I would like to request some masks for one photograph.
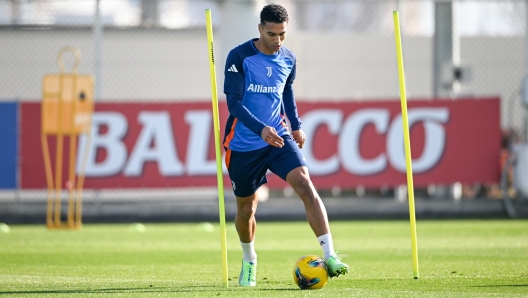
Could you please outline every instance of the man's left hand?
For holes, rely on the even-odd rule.
[[[305,140],[306,140],[306,136],[303,130],[297,130],[292,132],[292,136],[295,141],[299,147],[299,148],[303,148]]]

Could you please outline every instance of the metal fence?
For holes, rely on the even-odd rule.
[[[394,56],[392,10],[400,11],[404,49],[408,96],[410,100],[469,95],[480,96],[501,96],[501,124],[504,129],[513,129],[521,135],[526,133],[526,110],[520,102],[521,81],[528,69],[527,38],[528,2],[523,0],[463,0],[455,1],[407,0],[374,0],[370,1],[348,0],[325,1],[307,0],[278,1],[287,8],[291,19],[286,45],[297,53],[299,63],[296,93],[298,101],[331,100],[398,100],[397,70]],[[0,66],[0,100],[39,101],[41,96],[41,79],[47,73],[57,72],[56,54],[63,45],[76,45],[84,55],[78,72],[94,74],[96,78],[96,102],[111,101],[204,101],[210,98],[204,10],[212,8],[219,60],[219,73],[228,50],[252,37],[257,37],[258,15],[262,6],[272,1],[225,0],[221,1],[176,0],[0,0]],[[444,47],[448,42],[448,63],[435,64],[439,47]],[[446,40],[435,39],[439,32],[438,24],[448,24],[450,34]],[[447,4],[451,11],[444,15],[437,13]],[[463,77],[455,78],[454,68],[463,71]],[[442,21],[445,16],[452,18],[452,22]],[[218,86],[223,86],[220,74]],[[469,110],[468,117],[475,117]]]
[[[523,131],[524,111],[519,100],[521,80],[526,70],[526,33],[527,5],[525,0],[428,1],[424,0],[334,1],[292,0],[283,2],[291,17],[287,45],[299,55],[299,78],[295,84],[298,100],[363,100],[397,98],[396,66],[392,46],[392,10],[400,10],[409,99],[459,95],[499,95],[502,99],[502,126]],[[56,71],[55,54],[62,45],[73,44],[80,48],[83,54],[80,70],[98,76],[98,100],[205,100],[208,96],[206,81],[208,68],[202,56],[205,51],[203,44],[205,20],[204,9],[212,9],[220,58],[224,58],[231,47],[257,35],[258,12],[262,5],[271,1],[240,1],[124,0],[99,1],[100,18],[96,18],[96,0],[69,0],[1,0],[0,5],[0,32],[2,36],[1,61],[3,69],[0,82],[0,99],[36,100],[40,98],[39,80],[44,74]],[[452,62],[468,70],[461,86],[449,87],[450,73],[443,64],[435,70],[435,45],[435,39],[435,7],[447,3],[452,6],[452,40],[444,41],[452,43]],[[435,86],[435,76],[440,77],[442,86]],[[97,31],[97,20],[101,21],[101,30]]]

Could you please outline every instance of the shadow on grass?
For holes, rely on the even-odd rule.
[[[489,288],[498,287],[528,287],[528,284],[508,284],[504,285],[490,285],[474,286],[470,286],[473,287],[491,287]]]
[[[237,291],[237,289],[248,290],[247,288],[234,287],[232,288],[227,288],[211,286],[188,286],[180,289],[172,287],[148,287],[126,288],[113,288],[91,289],[79,289],[57,290],[31,290],[9,291],[0,291],[0,295],[14,295],[18,294],[20,295],[37,294],[35,295],[44,294],[95,294],[102,293],[106,294],[115,293],[179,293],[202,292],[229,292]],[[260,291],[296,291],[299,289],[293,288],[253,288],[249,290]]]

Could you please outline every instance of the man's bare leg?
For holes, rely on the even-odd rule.
[[[310,226],[317,237],[330,233],[326,209],[310,179],[308,171],[306,167],[299,167],[289,172],[286,178],[287,182],[292,186],[304,204],[307,218]]]
[[[243,252],[242,268],[239,277],[239,286],[256,286],[257,256],[254,247],[254,242],[256,227],[255,213],[257,208],[258,201],[257,194],[246,197],[236,197],[237,203],[237,211],[235,219],[235,226],[237,230]]]
[[[258,199],[256,193],[252,195],[247,197],[236,197],[237,205],[237,211],[235,219],[235,226],[239,236],[240,241],[244,243],[249,243],[253,241],[255,236],[256,226],[255,214],[257,207],[258,203]]]
[[[303,202],[304,203],[307,219],[312,229],[315,234],[324,254],[324,259],[328,267],[330,277],[337,277],[341,274],[347,274],[349,270],[349,266],[341,262],[334,251],[332,235],[331,236],[326,209],[309,177],[308,169],[303,166],[294,169],[288,173],[286,180],[294,189]]]

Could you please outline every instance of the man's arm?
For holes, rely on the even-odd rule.
[[[285,111],[287,117],[290,122],[292,132],[292,136],[300,148],[302,148],[306,139],[305,135],[301,128],[301,121],[298,115],[294,94],[293,87],[292,85],[296,75],[296,65],[293,66],[292,72],[287,80],[283,93],[283,99]]]
[[[231,50],[227,57],[224,73],[225,80],[224,81],[224,92],[226,95],[228,111],[234,117],[250,130],[260,136],[260,134],[265,125],[250,112],[242,103],[242,99],[244,92],[245,77],[242,56],[237,50]]]
[[[287,116],[291,126],[292,131],[298,130],[301,129],[301,121],[298,115],[296,104],[294,97],[293,88],[291,85],[287,85],[284,90],[283,95],[283,99],[286,116]]]
[[[260,136],[267,143],[273,146],[280,147],[284,146],[284,140],[279,136],[274,128],[267,126],[262,122],[255,117],[241,102],[240,96],[237,97],[237,94],[227,94],[228,109],[231,115],[232,115],[240,121],[253,132]]]
[[[230,93],[226,93],[227,103],[228,109],[230,114],[236,118],[245,126],[249,129],[256,134],[260,136],[262,131],[266,125],[254,116],[242,103],[242,97],[240,94]]]
[[[301,122],[298,116],[298,114],[294,94],[293,87],[293,83],[295,79],[296,75],[296,65],[295,63],[289,76],[285,84],[285,87],[283,91],[283,101],[286,115],[290,123],[292,131],[301,130]]]

